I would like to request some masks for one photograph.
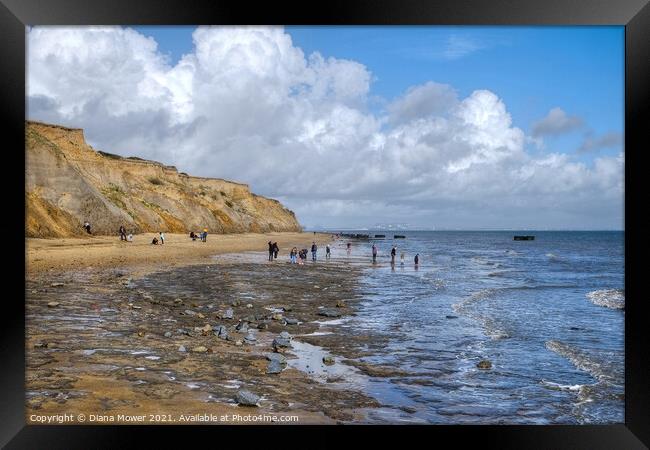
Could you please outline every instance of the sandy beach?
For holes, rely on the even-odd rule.
[[[158,233],[149,233],[134,236],[133,242],[120,241],[119,236],[94,236],[86,238],[62,239],[44,239],[26,238],[27,274],[38,272],[82,269],[90,267],[103,268],[129,268],[135,276],[166,267],[209,263],[212,255],[253,251],[267,252],[267,241],[278,242],[280,249],[278,258],[284,260],[292,247],[307,248],[313,240],[320,246],[331,240],[331,234],[297,233],[286,232],[262,234],[253,233],[241,234],[209,234],[206,242],[194,241],[186,234],[175,234],[165,233],[165,245],[152,245],[151,241]]]
[[[27,422],[36,424],[43,415],[80,413],[96,419],[84,423],[128,423],[132,414],[146,417],[141,423],[225,423],[204,418],[259,414],[297,417],[293,423],[333,423],[363,420],[363,409],[376,407],[378,403],[350,386],[346,375],[356,363],[354,354],[344,352],[345,343],[337,341],[323,321],[354,314],[356,269],[345,264],[288,264],[286,254],[292,246],[307,247],[314,240],[321,245],[332,239],[330,235],[307,233],[209,235],[207,242],[193,241],[184,235],[167,235],[164,246],[150,244],[153,235],[136,236],[135,243],[121,243],[117,237],[95,237],[84,239],[27,240]],[[238,406],[237,394],[244,389],[258,396],[258,407]],[[277,261],[268,262],[265,255],[268,240],[277,241],[281,249]],[[327,361],[321,338],[329,349],[341,347],[344,356]],[[229,259],[234,252],[246,260]],[[230,420],[226,423],[246,423],[246,419]],[[181,414],[194,420],[179,422]],[[270,359],[282,358],[279,366]]]

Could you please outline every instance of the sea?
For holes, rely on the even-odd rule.
[[[363,389],[386,406],[370,413],[370,421],[395,423],[399,421],[444,424],[608,424],[624,422],[624,335],[625,303],[624,280],[624,231],[399,231],[405,239],[393,239],[394,232],[360,231],[351,233],[385,234],[386,238],[376,240],[338,239],[333,246],[331,263],[348,259],[362,268],[359,286],[362,298],[355,315],[347,320],[346,326],[387,337],[387,344],[363,359],[370,363],[397,367],[410,374],[407,383],[397,379],[364,384]],[[535,240],[517,241],[512,238],[518,234],[535,235]],[[371,247],[374,243],[379,248],[377,262],[372,264]],[[397,254],[395,264],[390,263],[390,251],[394,244]],[[413,262],[418,253],[419,265]]]

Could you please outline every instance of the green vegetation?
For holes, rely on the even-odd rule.
[[[110,201],[121,209],[125,210],[130,213],[122,197],[127,194],[118,186],[112,183],[109,184],[109,185],[101,189],[102,192],[106,197]]]
[[[103,156],[111,159],[115,159],[119,160],[123,159],[122,157],[118,155],[105,152],[101,151],[97,151],[99,154]]]

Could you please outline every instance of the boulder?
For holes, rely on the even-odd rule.
[[[322,359],[323,363],[326,365],[331,365],[335,364],[335,361],[333,357],[331,356],[324,356]]]
[[[266,373],[269,374],[277,374],[281,373],[283,369],[283,365],[277,360],[271,360],[267,366],[267,370]]]
[[[257,406],[260,399],[258,396],[246,390],[240,390],[237,394],[236,399],[237,403],[242,406]]]

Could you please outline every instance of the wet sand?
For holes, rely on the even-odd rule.
[[[293,244],[307,247],[315,237],[312,233],[280,233],[273,235],[208,236],[208,243],[195,242],[183,235],[168,235],[164,246],[151,246],[151,237],[138,236],[135,244],[121,243],[115,237],[78,240],[28,240],[27,315],[27,402],[26,421],[34,424],[33,415],[73,414],[72,423],[133,423],[127,418],[119,419],[119,414],[145,416],[143,423],[224,423],[220,421],[198,419],[180,422],[180,415],[259,415],[298,416],[298,424],[364,421],[364,410],[379,407],[377,401],[363,394],[352,382],[357,373],[380,374],[384,369],[356,363],[359,345],[382,345],[379,339],[361,335],[354,346],[348,345],[349,336],[328,332],[321,335],[322,322],[352,315],[360,294],[356,288],[357,270],[351,265],[322,262],[301,266],[288,264],[283,256]],[[237,406],[236,395],[243,388],[260,397],[258,407]],[[268,373],[271,353],[282,353],[288,362],[280,373]],[[278,261],[264,261],[267,240],[277,240],[281,248]],[[262,251],[245,261],[213,255],[254,249]],[[273,347],[272,343],[283,331],[291,334],[291,348]],[[310,345],[323,346],[337,356],[333,364],[322,361],[328,350]],[[321,245],[331,237],[318,234],[315,238]],[[114,422],[87,419],[91,416],[113,418]],[[221,325],[229,336],[218,336]],[[85,414],[85,422],[77,420],[78,414]],[[249,423],[230,419],[227,423]]]

